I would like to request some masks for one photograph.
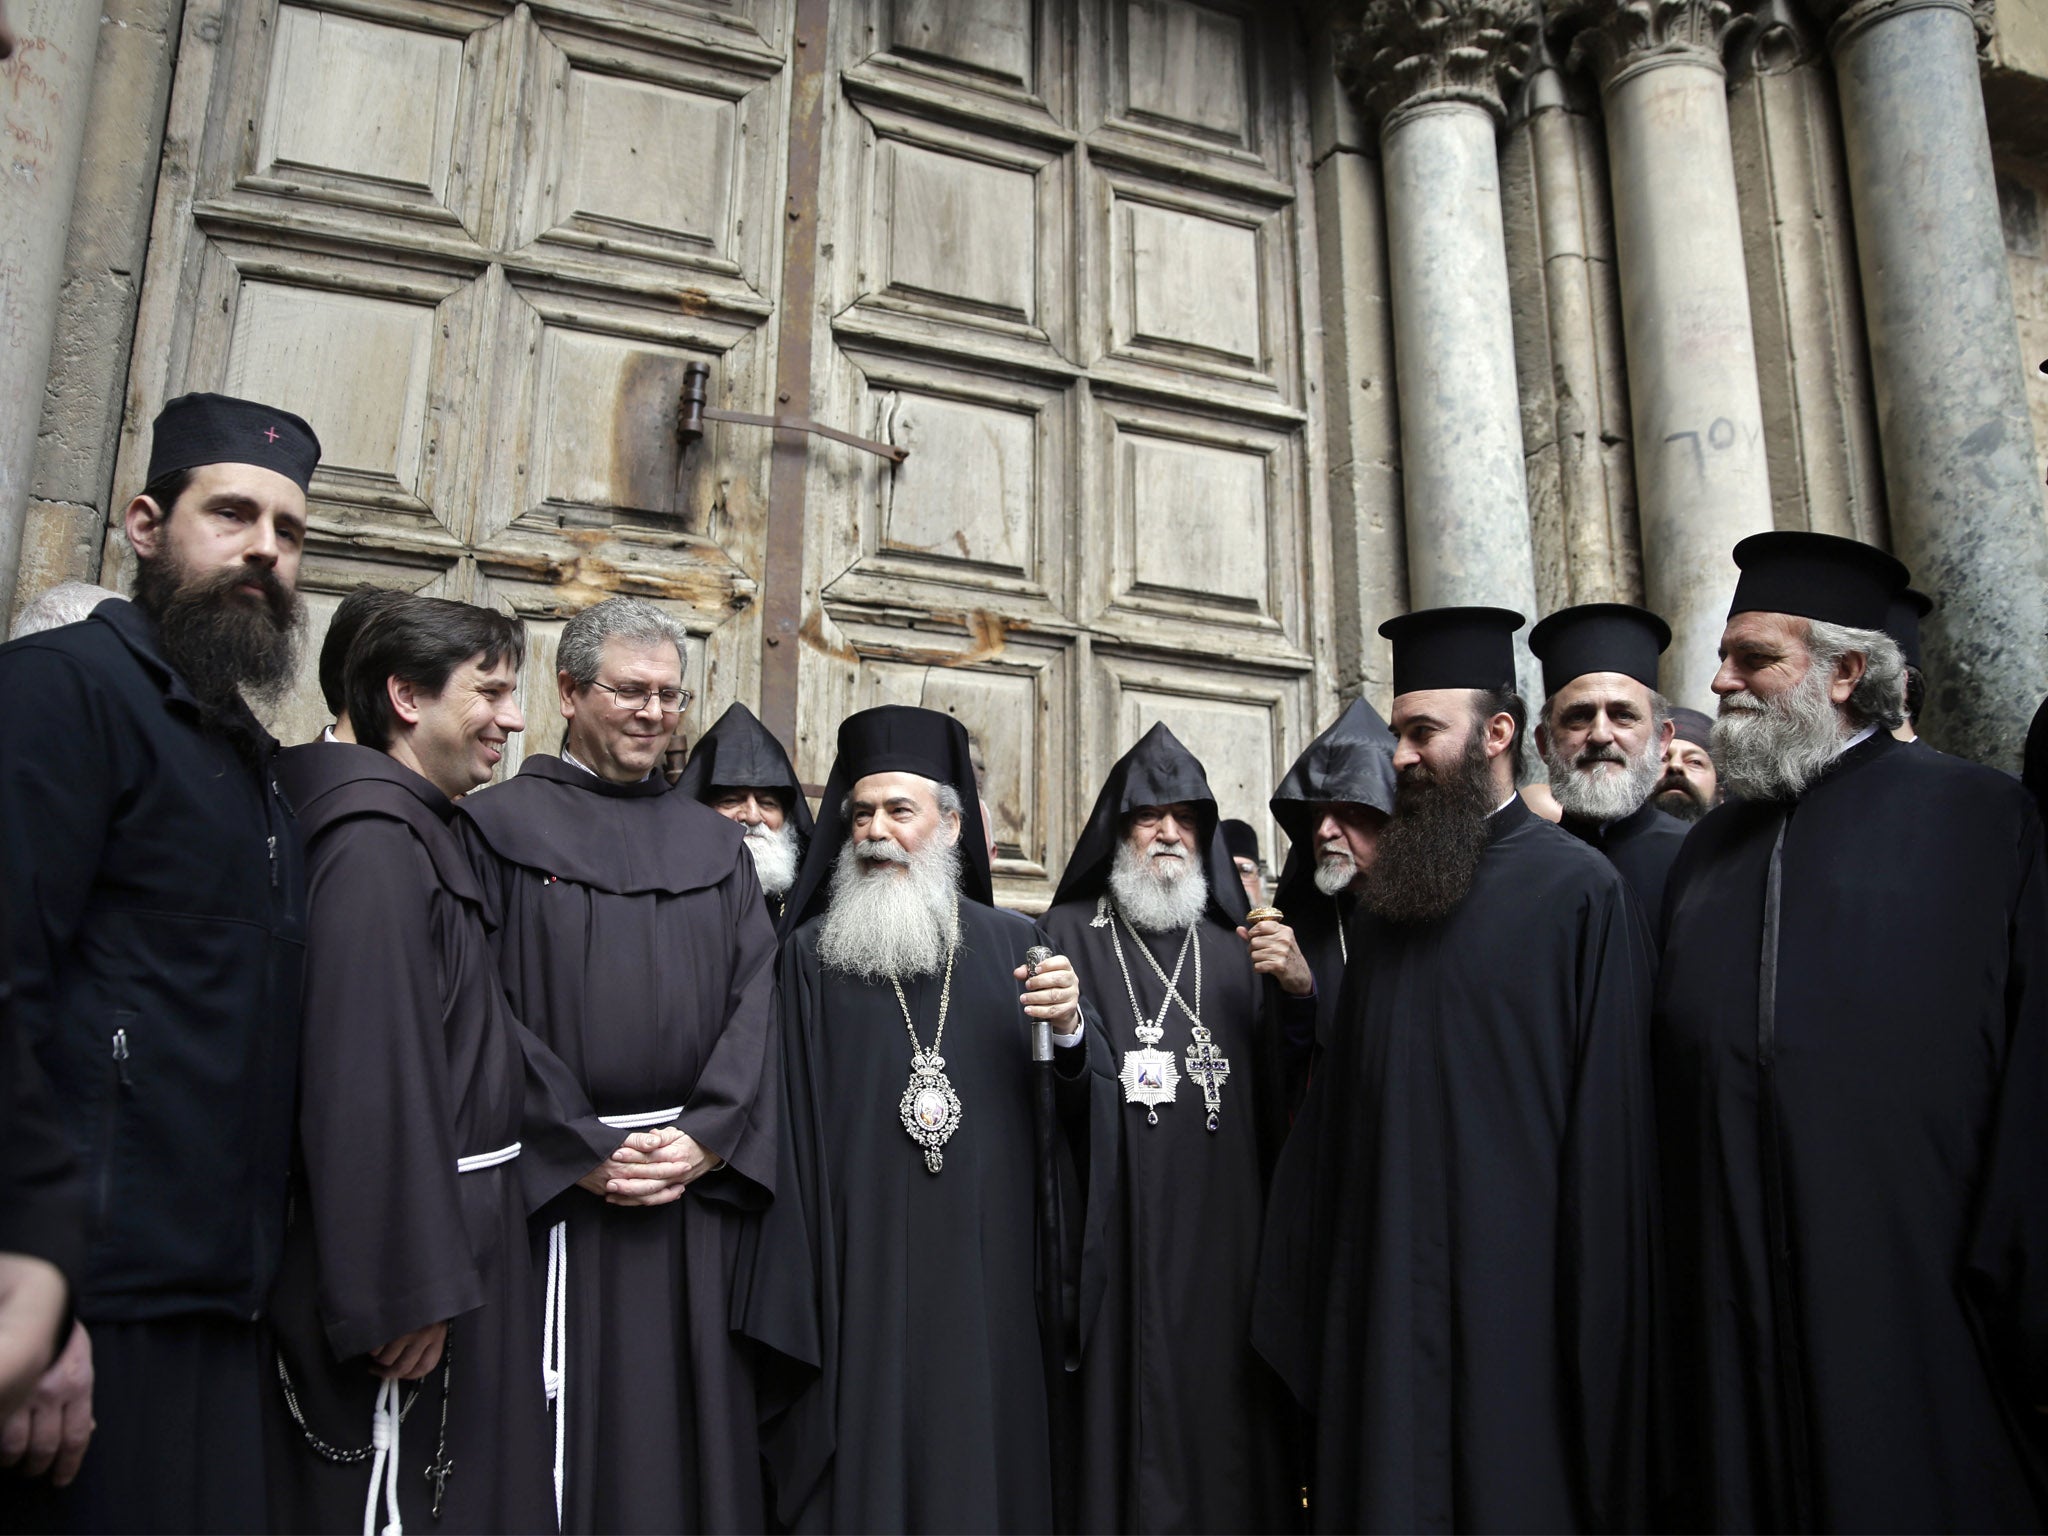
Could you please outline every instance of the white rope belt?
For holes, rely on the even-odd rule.
[[[377,1536],[376,1511],[379,1492],[383,1493],[388,1517],[382,1536],[404,1536],[397,1495],[400,1477],[401,1383],[391,1379],[381,1383],[373,1410],[372,1429],[372,1474],[364,1513],[364,1536]],[[518,1141],[494,1150],[458,1158],[456,1165],[458,1174],[467,1174],[510,1163],[521,1155],[523,1145]]]
[[[523,1143],[516,1141],[507,1146],[491,1151],[458,1158],[456,1166],[459,1174],[466,1174],[502,1165],[520,1157]]]
[[[549,1229],[542,1373],[547,1400],[553,1405],[555,1428],[554,1480],[558,1526],[561,1522],[566,1474],[566,1344],[568,1303],[567,1252],[567,1221],[562,1219]],[[670,1125],[682,1116],[682,1105],[657,1110],[597,1117],[607,1127],[628,1131]]]
[[[398,1500],[400,1470],[401,1384],[395,1380],[385,1380],[380,1384],[373,1411],[372,1436],[373,1455],[372,1472],[364,1513],[364,1536],[377,1536],[376,1513],[380,1488],[384,1495],[388,1519],[382,1536],[402,1536],[403,1529]]]

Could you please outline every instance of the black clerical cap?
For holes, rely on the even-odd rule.
[[[888,772],[911,772],[940,783],[951,784],[966,797],[975,787],[970,773],[964,786],[959,781],[958,766],[969,762],[970,749],[964,726],[952,716],[924,708],[891,705],[877,707],[854,714],[843,721],[838,732],[838,764],[844,771],[849,785],[866,776]]]
[[[1446,607],[1416,611],[1385,621],[1377,631],[1392,642],[1394,695],[1437,689],[1487,689],[1515,687],[1513,637],[1525,621],[1519,612],[1491,607]]]
[[[155,419],[146,483],[154,484],[167,474],[217,463],[249,464],[279,472],[305,491],[321,455],[321,444],[308,423],[293,413],[251,401],[210,393],[191,393],[169,400]]]
[[[1907,664],[1916,669],[1922,668],[1922,653],[1920,623],[1934,608],[1933,600],[1925,594],[1911,588],[1903,588],[1890,600],[1883,629],[1898,644]]]
[[[1887,553],[1853,539],[1802,531],[1781,531],[1750,536],[1736,545],[1732,556],[1741,572],[1728,616],[1757,611],[1786,614],[1864,630],[1882,630],[1891,598],[1907,584],[1907,568]]]
[[[1653,691],[1657,689],[1659,657],[1671,641],[1670,627],[1657,615],[1631,605],[1596,602],[1560,610],[1538,623],[1527,638],[1530,650],[1541,662],[1546,696],[1554,695],[1576,678],[1591,673],[1615,673],[1631,677]]]
[[[1260,856],[1259,843],[1256,831],[1249,823],[1236,819],[1228,819],[1219,822],[1219,830],[1229,854],[1233,859],[1245,857],[1257,863]]]
[[[1711,753],[1712,718],[1700,711],[1682,706],[1674,706],[1669,712],[1675,726],[1675,739],[1685,741]]]

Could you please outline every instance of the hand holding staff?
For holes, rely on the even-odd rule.
[[[1297,997],[1308,996],[1315,988],[1314,978],[1300,950],[1293,930],[1282,922],[1283,914],[1277,907],[1261,906],[1248,913],[1245,925],[1236,929],[1237,936],[1247,942],[1255,970],[1276,980],[1284,992]]]

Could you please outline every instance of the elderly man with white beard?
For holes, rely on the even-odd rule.
[[[1062,1272],[1039,1251],[1041,1220],[1086,1234],[1115,1188],[1113,1077],[1102,1030],[1084,1017],[1076,975],[1032,922],[995,909],[966,732],[950,715],[889,705],[843,721],[817,828],[796,885],[778,969],[786,1136],[776,1195],[735,1290],[736,1326],[775,1356],[816,1369],[774,1373],[764,1386],[765,1448],[778,1523],[797,1531],[1041,1531],[1055,1528],[1054,1416],[1061,1412],[1047,1366],[1068,1363],[1102,1282],[1099,1240],[1073,1243],[1074,1267]],[[1032,1035],[1040,1022],[1051,1031],[1051,1122],[1040,1123]],[[1047,1184],[1085,1210],[1040,1207]]]
[[[1395,806],[1394,737],[1371,703],[1356,699],[1303,753],[1269,799],[1270,810],[1292,842],[1273,895],[1282,917],[1254,924],[1247,934],[1258,969],[1275,977],[1283,995],[1295,982],[1287,952],[1297,952],[1310,973],[1315,1001],[1313,1040],[1289,1039],[1290,1108],[1298,1104],[1310,1047],[1326,1049],[1350,955],[1347,928],[1377,854],[1379,836]]]
[[[1567,831],[1606,855],[1634,890],[1653,931],[1660,931],[1665,881],[1689,828],[1657,807],[1652,794],[1663,774],[1664,753],[1675,731],[1668,704],[1657,690],[1658,659],[1671,640],[1669,627],[1656,615],[1628,605],[1598,602],[1560,610],[1536,625],[1529,637],[1530,650],[1542,663],[1546,698],[1535,735]]]
[[[1118,1204],[1108,1217],[1108,1288],[1102,1312],[1074,1385],[1078,1428],[1077,1529],[1092,1531],[1274,1531],[1286,1529],[1299,1485],[1290,1465],[1284,1392],[1249,1344],[1249,1315],[1267,1173],[1285,1124],[1264,988],[1240,934],[1247,911],[1244,890],[1219,831],[1217,805],[1202,766],[1164,724],[1157,724],[1112,767],[1043,922],[1095,1001],[1121,1073]],[[1301,965],[1301,1033],[1313,1031],[1313,980]]]
[[[1654,1031],[1670,1340],[1667,1523],[1685,1529],[2041,1529],[2048,1450],[2038,1406],[2048,1402],[2048,889],[2039,816],[2024,790],[2001,773],[1897,742],[1903,660],[1881,625],[1906,572],[1886,554],[1855,542],[1805,532],[1747,538],[1733,553],[1742,572],[1722,642],[1714,750],[1733,800],[1698,823],[1672,872]]]
[[[780,935],[787,932],[788,896],[813,830],[813,819],[796,771],[783,747],[744,703],[734,702],[697,742],[675,788],[741,826],[766,903]]]

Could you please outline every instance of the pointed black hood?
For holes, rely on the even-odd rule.
[[[1191,804],[1197,808],[1203,867],[1209,886],[1211,911],[1234,927],[1242,922],[1248,910],[1244,889],[1220,834],[1218,809],[1203,766],[1163,723],[1156,723],[1112,768],[1066,865],[1053,903],[1097,899],[1107,888],[1110,869],[1129,812],[1146,805]]]
[[[1333,724],[1311,743],[1277,787],[1269,803],[1273,816],[1290,837],[1290,850],[1275,890],[1274,901],[1285,913],[1305,897],[1300,894],[1313,876],[1314,805],[1338,802],[1366,805],[1392,816],[1396,784],[1393,762],[1395,737],[1371,704],[1361,697],[1348,706]]]
[[[960,886],[963,898],[993,906],[992,878],[966,727],[950,715],[922,708],[889,705],[862,711],[843,720],[838,731],[838,754],[822,794],[815,830],[789,896],[786,920],[789,932],[824,910],[835,861],[849,834],[842,807],[857,781],[872,774],[894,771],[910,772],[954,787],[962,803]]]
[[[734,702],[696,742],[675,790],[708,805],[716,788],[764,788],[784,791],[790,803],[788,811],[802,840],[811,838],[814,820],[794,767],[782,746],[745,704]]]

